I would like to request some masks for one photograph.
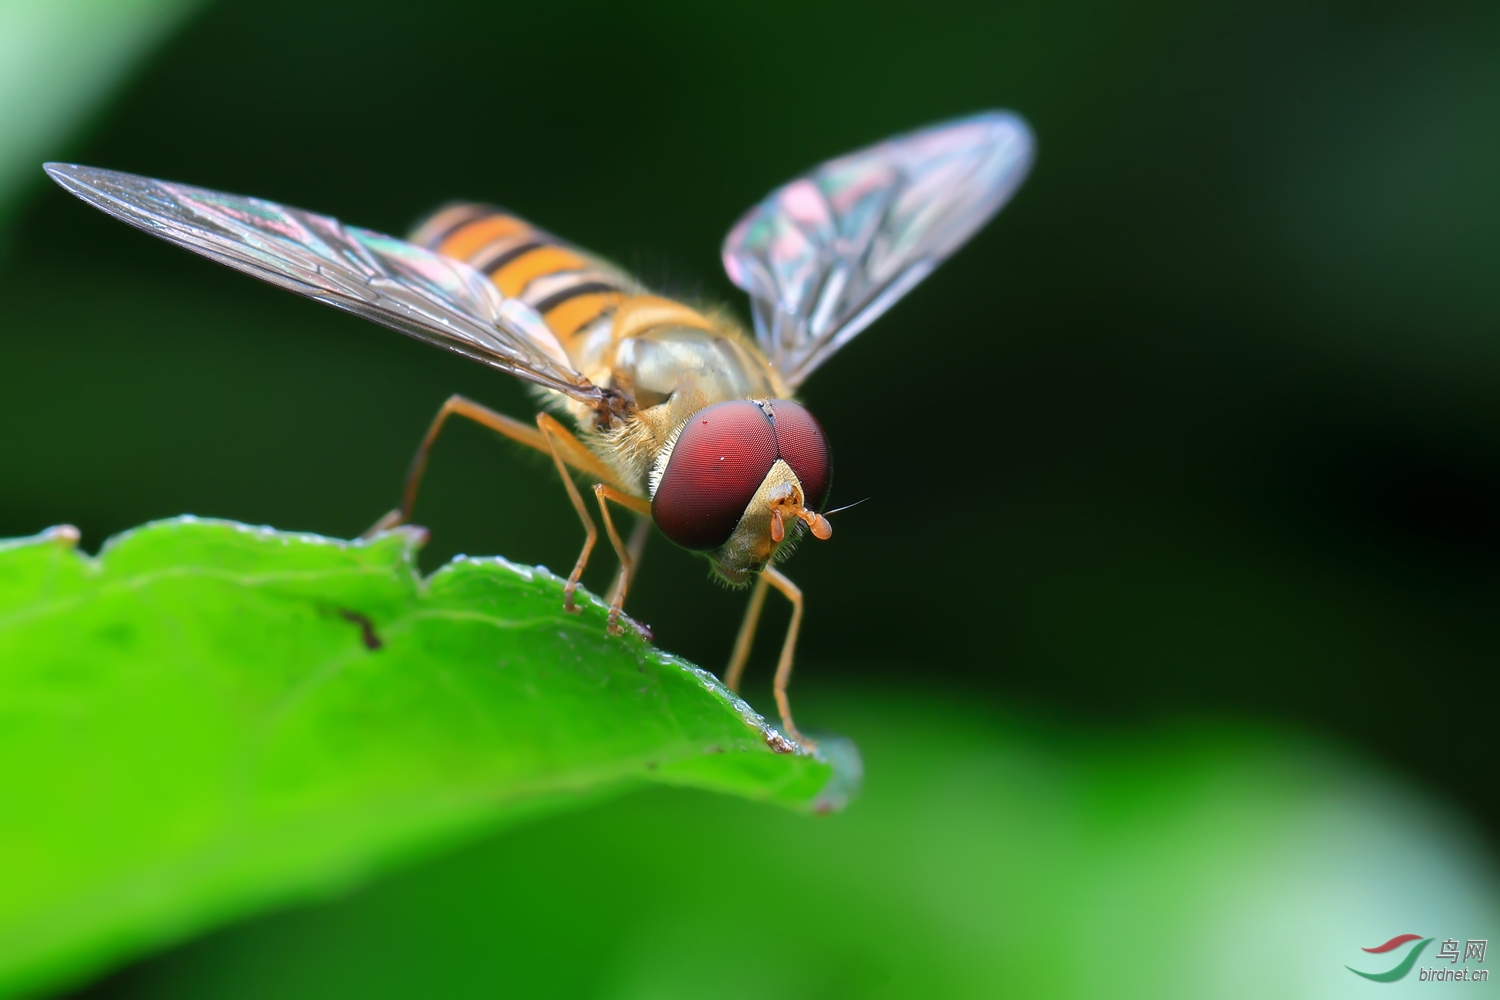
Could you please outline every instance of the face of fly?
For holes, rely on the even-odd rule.
[[[719,578],[737,587],[768,566],[785,544],[804,526],[822,540],[832,535],[827,520],[817,512],[825,503],[831,483],[832,460],[822,428],[804,407],[790,400],[735,400],[708,407],[693,415],[673,434],[656,459],[651,475],[653,519],[666,535],[680,546],[706,554]]]

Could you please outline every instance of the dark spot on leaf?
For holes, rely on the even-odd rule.
[[[707,754],[721,754],[725,752],[721,746],[715,744],[706,748],[704,752]]]
[[[128,622],[113,622],[96,630],[94,634],[99,641],[120,650],[126,650],[133,649],[137,644],[139,636],[136,628]]]
[[[339,613],[345,619],[356,624],[360,627],[362,640],[366,648],[373,651],[381,648],[383,644],[375,630],[374,623],[366,616],[360,613],[342,608]]]
[[[646,764],[646,768],[649,770],[656,770],[659,764],[655,761],[648,761]]]

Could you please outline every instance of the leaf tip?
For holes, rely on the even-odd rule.
[[[835,813],[843,810],[858,793],[862,785],[863,775],[863,762],[856,743],[847,737],[819,737],[813,754],[818,760],[829,765],[832,773],[828,781],[811,804],[811,812],[821,815]]]

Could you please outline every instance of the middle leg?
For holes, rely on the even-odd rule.
[[[607,533],[620,561],[620,565],[616,580],[610,592],[609,631],[613,634],[620,634],[622,630],[619,625],[623,604],[629,585],[634,563],[631,552],[623,542],[615,527],[606,502],[611,501],[632,511],[643,518],[650,518],[650,502],[629,495],[601,483],[593,487]],[[649,628],[645,633],[649,638]]]
[[[537,426],[551,455],[571,501],[585,529],[586,536],[582,549],[565,585],[565,610],[571,613],[580,613],[581,609],[574,603],[574,595],[597,539],[598,532],[568,468],[563,454],[569,443],[579,448],[584,447],[556,419],[545,413],[537,415]],[[613,539],[615,533],[611,524],[608,528]],[[612,618],[611,632],[617,627]]]
[[[626,546],[630,557],[631,567],[630,576],[631,580],[638,574],[645,546],[649,538],[654,523],[649,516],[637,516]],[[623,595],[617,593],[616,588],[612,588],[607,599],[612,606],[618,597],[623,599]]]

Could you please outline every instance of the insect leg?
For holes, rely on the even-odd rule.
[[[763,573],[758,577],[744,618],[733,648],[730,663],[724,676],[725,685],[732,691],[737,692],[753,644],[754,636],[763,607],[769,584]]]
[[[620,561],[620,567],[612,590],[608,619],[611,634],[621,634],[619,622],[633,567],[631,554],[621,539],[615,527],[606,502],[612,501],[640,515],[649,516],[651,507],[648,502],[625,494],[601,482],[593,487],[607,533]]]
[[[537,415],[537,426],[550,443],[541,450],[551,453],[561,461],[592,478],[603,481],[617,488],[621,486],[613,470],[559,421],[546,412]]]
[[[537,416],[537,425],[553,458],[568,494],[585,528],[586,538],[583,547],[565,586],[565,611],[576,613],[580,611],[573,601],[573,597],[598,535],[597,529],[564,461],[562,451],[566,446],[565,441],[570,441],[579,447],[583,447],[558,421],[543,412]]]
[[[644,548],[649,539],[653,522],[649,516],[639,516],[636,520],[626,547],[630,557],[631,568],[630,575],[632,580],[638,574]],[[618,595],[613,587],[609,593],[608,600],[611,605],[615,604],[618,596],[623,602],[623,595]]]
[[[361,536],[367,538],[381,531],[405,523],[410,517],[431,450],[449,415],[461,416],[504,435],[522,444],[547,454],[553,454],[553,449],[537,427],[494,411],[460,395],[453,395],[443,404],[414,455],[407,472],[400,506],[386,514]],[[606,465],[568,434],[583,454],[570,451],[564,459],[583,472],[599,478],[612,479]]]
[[[809,747],[815,744],[800,733],[792,719],[786,691],[792,669],[794,651],[803,614],[803,598],[801,590],[780,572],[768,566],[761,574],[762,578],[781,592],[792,603],[792,615],[773,682],[773,691],[787,735],[799,743]]]

